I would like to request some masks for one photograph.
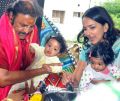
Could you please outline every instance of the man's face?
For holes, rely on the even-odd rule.
[[[29,15],[25,15],[21,13],[20,13],[16,15],[13,21],[13,27],[15,31],[19,36],[20,39],[25,39],[26,35],[33,31],[35,24],[36,20],[37,19]]]

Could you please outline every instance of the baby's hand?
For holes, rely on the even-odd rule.
[[[39,44],[35,43],[31,43],[29,47],[30,51],[33,53],[37,52],[35,51],[37,50],[41,49],[40,48]]]
[[[62,65],[64,64],[60,63],[52,63],[48,65],[51,67],[52,71],[52,73],[58,73],[62,72]]]
[[[62,66],[64,64],[60,63],[51,63],[47,65],[51,66]]]
[[[109,82],[111,80],[92,80],[91,82],[92,84],[96,84],[105,82]]]
[[[41,70],[42,68],[43,73],[51,73],[52,71],[51,66],[50,68],[49,64],[43,64]]]
[[[29,49],[31,53],[35,53],[35,49],[30,45]]]

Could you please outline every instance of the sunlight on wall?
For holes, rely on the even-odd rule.
[[[74,12],[80,12],[82,14],[90,7],[98,4],[103,1],[105,0],[45,0],[44,9],[44,15],[46,15],[59,29],[67,41],[68,40],[74,40],[75,42],[78,33],[79,33],[82,28],[81,16],[83,15],[79,16],[81,17],[74,17]],[[53,18],[53,10],[58,11],[63,11],[65,12],[64,16],[63,20],[64,19],[63,23],[59,23],[60,19],[58,18]],[[58,24],[57,22],[58,20]]]

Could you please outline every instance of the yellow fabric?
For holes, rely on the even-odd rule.
[[[37,93],[32,96],[31,97],[29,101],[42,101],[42,94],[38,93]]]

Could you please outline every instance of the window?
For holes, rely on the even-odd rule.
[[[73,12],[73,17],[82,17],[83,13],[81,12]]]
[[[62,23],[64,22],[65,11],[53,10],[52,14],[53,22]]]

